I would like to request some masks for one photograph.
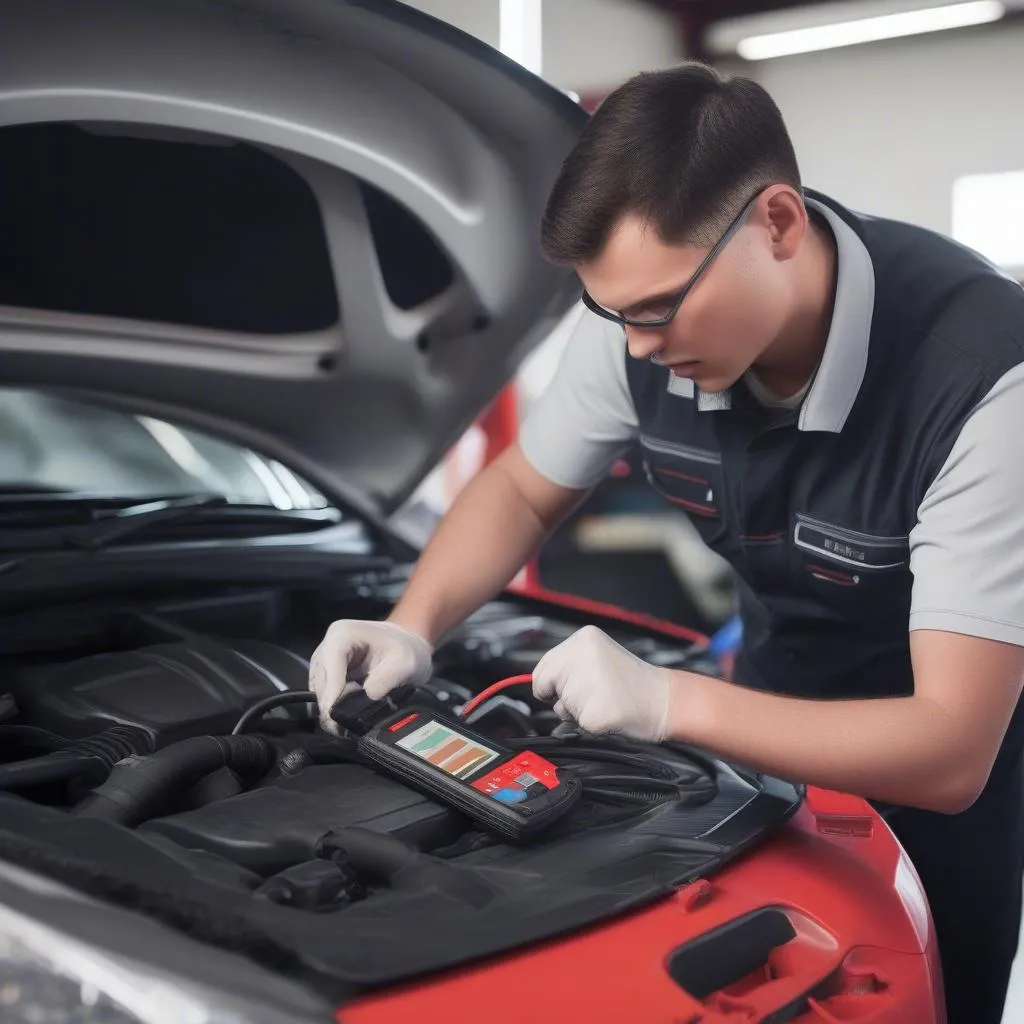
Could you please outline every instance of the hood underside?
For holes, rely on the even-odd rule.
[[[390,0],[5,0],[0,16],[0,362],[4,383],[54,388],[199,426],[273,455],[324,488],[390,512],[400,504],[576,300],[575,275],[544,263],[538,245],[539,221],[550,185],[587,118],[573,101],[476,40]]]

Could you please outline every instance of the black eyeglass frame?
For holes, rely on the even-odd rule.
[[[685,298],[696,285],[731,239],[743,225],[746,219],[763,192],[763,187],[746,203],[729,225],[723,234],[710,250],[695,272],[689,279],[678,294],[671,310],[665,317],[653,320],[640,320],[617,314],[597,303],[584,288],[582,300],[587,308],[596,314],[623,327],[629,326],[647,329],[656,329],[668,326],[676,316]]]

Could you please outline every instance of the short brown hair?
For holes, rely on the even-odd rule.
[[[592,117],[575,147],[566,159],[551,192],[542,223],[542,251],[549,261],[561,264],[581,264],[599,255],[614,224],[625,214],[638,214],[653,225],[660,239],[668,244],[709,245],[755,191],[777,182],[801,189],[800,175],[792,143],[778,107],[765,90],[750,79],[726,77],[704,63],[687,62],[664,71],[639,73],[607,97]]]

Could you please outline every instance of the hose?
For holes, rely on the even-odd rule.
[[[389,834],[377,832],[357,826],[338,829],[325,835],[320,841],[318,856],[330,859],[332,855],[342,854],[361,872],[386,880],[390,879],[402,870],[411,867],[422,855],[420,850]]]
[[[33,757],[66,749],[73,744],[71,740],[35,726],[9,724],[0,726],[0,747],[6,752],[16,746],[34,748],[28,756]],[[18,758],[23,760],[28,758]]]
[[[0,790],[18,790],[51,783],[60,782],[79,777],[89,772],[94,760],[89,756],[62,751],[3,766],[0,770]]]
[[[151,753],[153,749],[153,737],[148,732],[128,726],[113,726],[98,735],[69,742],[61,749],[45,755],[0,766],[0,790],[20,789],[43,784],[78,779],[90,786],[95,786],[107,778],[117,763],[128,757]]]
[[[497,889],[477,874],[425,853],[395,837],[358,826],[351,826],[337,829],[322,836],[316,854],[323,859],[347,862],[359,874],[382,879],[393,889],[419,894],[432,888],[446,896],[476,908],[484,906],[498,895]]]
[[[276,760],[277,750],[268,739],[258,736],[236,736],[220,737],[205,736],[190,738],[164,748],[150,756],[123,761],[115,765],[108,778],[71,812],[76,816],[102,820],[132,827],[159,814],[174,796],[188,790],[213,771],[226,767],[243,776],[260,777],[270,770]]]
[[[259,788],[275,785],[285,778],[296,775],[310,766],[315,765],[357,763],[361,761],[355,739],[343,736],[337,737],[313,734],[301,736],[289,741],[289,748],[278,759],[274,767],[258,784]]]

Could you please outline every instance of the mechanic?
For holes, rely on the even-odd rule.
[[[331,625],[311,664],[311,682],[324,717],[347,684],[361,683],[376,698],[400,682],[425,680],[437,640],[500,590],[629,446],[639,441],[650,483],[690,517],[706,543],[735,569],[745,635],[733,682],[656,667],[638,660],[593,626],[582,629],[542,658],[534,673],[534,693],[584,730],[654,741],[677,738],[776,776],[864,796],[880,805],[922,877],[938,931],[950,1024],[998,1024],[1019,934],[1024,841],[1021,686],[1024,679],[1024,458],[1013,446],[1024,437],[1024,289],[980,257],[944,237],[903,223],[860,215],[803,186],[791,141],[777,105],[758,84],[690,63],[627,81],[600,106],[554,184],[541,231],[546,258],[574,267],[585,287],[585,311],[550,386],[526,419],[518,441],[468,485],[438,528],[387,623],[342,620]]]

